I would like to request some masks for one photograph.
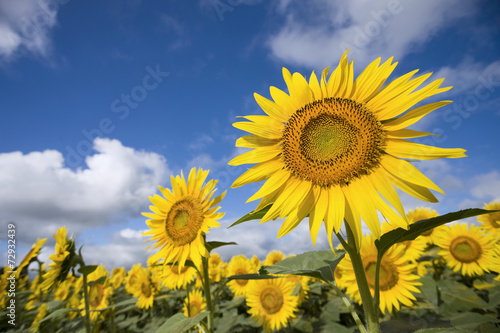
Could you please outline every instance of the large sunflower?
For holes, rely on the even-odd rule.
[[[406,247],[401,244],[396,244],[389,249],[384,255],[381,261],[379,276],[380,306],[380,310],[384,313],[387,311],[392,313],[393,308],[400,310],[400,303],[409,306],[413,305],[412,301],[416,299],[412,292],[417,293],[421,292],[415,287],[422,284],[417,281],[420,277],[414,273],[417,267],[417,263],[410,263],[408,259],[405,255]],[[377,249],[374,243],[375,238],[371,235],[367,235],[363,242],[360,252],[368,284],[373,297],[375,290],[375,271],[377,259]],[[352,264],[349,255],[347,255],[339,264],[336,271],[341,272],[341,276],[336,276],[336,282],[342,288],[346,288],[346,292],[357,302],[361,304],[361,297]]]
[[[246,303],[249,308],[248,313],[263,326],[265,331],[268,332],[275,330],[279,330],[287,325],[287,321],[296,317],[294,313],[298,307],[298,297],[292,295],[296,285],[288,279],[275,279],[250,280],[246,295]]]
[[[477,220],[481,223],[481,227],[488,231],[490,233],[494,234],[498,238],[500,238],[500,212],[494,212],[496,213],[485,214],[478,217]],[[484,205],[484,209],[489,210],[500,210],[500,203],[496,201]]]
[[[187,182],[183,175],[175,177],[171,176],[172,191],[160,186],[159,188],[165,198],[158,195],[149,198],[153,204],[150,208],[154,213],[142,213],[149,218],[146,222],[151,229],[143,234],[151,236],[150,241],[156,241],[156,243],[148,248],[161,248],[158,252],[150,257],[149,261],[154,262],[163,259],[165,264],[169,262],[177,263],[180,270],[189,256],[197,267],[201,268],[201,256],[209,258],[209,253],[205,247],[204,240],[204,235],[209,232],[209,228],[217,227],[221,224],[216,220],[223,217],[225,213],[215,213],[221,207],[215,207],[223,198],[226,192],[214,198],[212,196],[216,190],[216,180],[211,180],[204,185],[209,172],[194,168],[189,173]]]
[[[327,80],[328,68],[324,70],[320,80],[312,73],[308,82],[299,72],[292,74],[284,67],[283,74],[288,90],[288,94],[274,87],[269,88],[274,102],[255,93],[255,99],[267,115],[246,116],[247,122],[237,122],[233,126],[252,134],[238,139],[235,146],[253,149],[230,160],[229,165],[256,164],[235,180],[232,187],[267,180],[262,186],[248,201],[261,199],[256,211],[273,204],[260,222],[264,222],[278,218],[286,218],[279,232],[278,238],[293,230],[308,214],[312,241],[315,245],[320,225],[324,220],[330,244],[333,231],[338,232],[345,218],[354,233],[358,247],[362,239],[361,218],[378,239],[381,233],[377,209],[392,223],[407,229],[408,223],[402,205],[393,185],[413,196],[431,202],[438,201],[429,189],[444,192],[406,159],[419,160],[465,157],[465,149],[445,149],[423,145],[405,140],[432,134],[411,130],[406,128],[434,110],[445,105],[451,101],[437,102],[413,108],[420,101],[451,88],[438,88],[444,79],[437,80],[420,89],[415,91],[431,74],[427,74],[411,79],[418,70],[413,71],[382,87],[397,64],[391,64],[392,58],[380,65],[380,58],[371,63],[354,81],[353,65],[344,53],[339,65]]]
[[[473,225],[469,225],[466,223],[459,223],[439,230],[435,238],[435,242],[440,248],[438,254],[444,258],[448,266],[455,272],[461,271],[462,274],[468,276],[480,276],[487,272],[494,270],[494,267],[499,265],[499,259],[496,255],[496,251],[498,247],[495,236]]]

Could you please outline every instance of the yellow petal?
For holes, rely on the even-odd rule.
[[[397,130],[393,131],[387,131],[387,138],[396,139],[401,139],[414,138],[426,136],[431,135],[435,135],[439,137],[439,136],[433,133],[418,131],[413,130],[404,128],[404,129]]]
[[[272,117],[276,118],[277,119],[282,122],[287,122],[289,117],[287,113],[283,111],[283,108],[279,105],[268,99],[256,93],[254,93],[254,97],[256,101],[265,113]]]
[[[231,186],[231,188],[241,187],[242,185],[254,182],[259,182],[269,178],[270,176],[283,167],[283,162],[279,158],[275,158],[266,162],[260,163],[254,166],[245,172],[236,179]]]
[[[426,160],[442,158],[457,158],[466,157],[465,149],[457,148],[442,148],[424,145],[404,140],[394,139],[387,140],[386,152],[394,156],[402,158]]]
[[[309,81],[309,85],[312,91],[314,96],[313,99],[316,100],[321,100],[323,97],[322,91],[315,73],[313,71],[310,77]]]
[[[254,148],[266,146],[277,146],[280,141],[280,139],[270,139],[255,135],[249,135],[247,136],[243,136],[237,139],[235,146],[238,147],[250,148]]]
[[[406,113],[400,117],[387,120],[383,122],[384,127],[391,131],[405,128],[415,123],[423,117],[433,111],[441,107],[451,103],[451,101],[439,101],[441,102],[430,103],[414,109],[410,110]]]
[[[287,181],[291,176],[289,170],[282,169],[275,172],[262,186],[256,193],[247,200],[247,203],[261,198],[273,192]]]
[[[328,207],[326,228],[327,234],[331,248],[333,249],[332,240],[332,236],[333,232],[338,233],[342,225],[344,219],[345,209],[345,197],[343,192],[340,187],[336,186],[332,186],[329,190],[329,202]]]
[[[285,125],[275,118],[270,117],[266,116],[246,116],[245,118],[251,120],[251,122],[239,122],[233,123],[233,127],[237,128],[244,131],[266,138],[271,139],[280,139]]]
[[[329,202],[329,193],[328,189],[323,189],[320,187],[313,187],[313,190],[316,203],[315,202],[314,208],[311,212],[309,218],[309,225],[311,237],[314,247],[316,244],[317,236],[321,225],[325,217],[327,210]]]
[[[264,162],[272,159],[281,153],[279,149],[275,147],[260,147],[262,148],[257,148],[250,151],[244,153],[234,158],[227,163],[230,165],[239,165],[247,163],[251,164]]]

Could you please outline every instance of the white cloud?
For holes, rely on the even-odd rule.
[[[459,19],[472,14],[474,10],[472,3],[466,3],[455,0],[437,1],[400,1],[396,0],[346,1],[313,0],[308,2],[284,1],[277,7],[277,12],[286,15],[285,23],[278,32],[269,38],[268,44],[273,56],[288,63],[319,69],[337,64],[340,54],[349,48],[351,57],[355,56],[358,64],[366,65],[376,55],[386,59],[393,56],[398,60],[433,38],[437,32]]]
[[[0,0],[0,62],[5,62],[13,60],[20,53],[25,52],[34,53],[35,55],[46,56],[50,52],[51,46],[50,32],[57,23],[57,14],[60,8],[61,4],[66,4],[70,0],[64,1],[42,0],[26,0],[20,1]]]
[[[123,146],[120,141],[101,138],[95,138],[94,143],[95,154],[86,157],[87,168],[74,170],[65,167],[63,156],[60,151],[50,150],[28,153],[14,152],[0,154],[0,223],[15,222],[18,226],[19,241],[31,243],[38,237],[46,237],[54,233],[57,228],[66,225],[71,232],[76,234],[85,229],[109,225],[118,218],[129,216],[139,216],[142,209],[147,208],[148,196],[156,193],[158,185],[162,183],[170,172],[164,157],[154,153],[139,151]]]
[[[497,171],[492,171],[486,174],[482,174],[475,177],[470,181],[471,185],[471,193],[475,198],[484,200],[488,201],[500,201],[500,173]]]

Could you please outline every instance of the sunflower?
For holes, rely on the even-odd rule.
[[[259,258],[256,256],[254,254],[250,260],[254,270],[258,272],[261,266],[261,262]]]
[[[498,239],[500,236],[500,212],[496,212],[493,213],[481,215],[476,219],[481,223],[481,227],[485,229],[490,233],[494,234]],[[496,201],[484,205],[484,209],[489,210],[500,210],[500,203]]]
[[[112,271],[112,275],[111,282],[113,289],[117,289],[124,283],[126,279],[127,273],[124,267],[119,267],[121,268],[114,268]]]
[[[210,256],[208,264],[209,276],[210,282],[219,282],[221,278],[222,268],[223,261],[222,260],[219,254],[215,253],[211,253]]]
[[[185,316],[188,317],[192,317],[196,316],[199,312],[204,312],[206,307],[206,303],[201,291],[202,290],[196,290],[196,289],[190,292],[189,293],[189,297],[186,298],[184,302],[183,311]]]
[[[133,296],[138,298],[137,305],[138,309],[148,309],[153,306],[154,296],[157,292],[155,287],[151,280],[151,276],[150,272],[147,268],[143,268],[138,271]]]
[[[217,181],[212,179],[203,186],[209,172],[194,168],[189,173],[187,182],[183,175],[175,177],[171,176],[172,191],[160,186],[159,188],[165,198],[158,195],[149,198],[153,205],[149,207],[154,213],[142,213],[149,218],[146,222],[151,229],[143,234],[151,236],[150,241],[156,241],[155,245],[149,246],[161,249],[148,259],[153,262],[163,259],[165,264],[171,262],[177,263],[180,270],[189,256],[197,268],[201,267],[201,256],[208,258],[210,254],[205,247],[204,235],[209,232],[209,228],[217,227],[221,224],[216,220],[223,217],[225,213],[215,213],[221,207],[215,207],[223,198],[226,192],[212,199]]]
[[[427,239],[424,237],[417,237],[416,239],[402,242],[397,244],[403,244],[405,247],[405,255],[408,260],[413,262],[418,260],[424,252],[427,247]],[[397,228],[396,226],[391,225],[388,223],[382,223],[382,233],[384,234],[388,232]]]
[[[257,273],[257,271],[250,261],[246,256],[242,255],[239,255],[232,257],[229,263],[228,270],[229,276],[238,275],[244,275],[248,274]],[[236,279],[228,282],[228,285],[231,291],[237,296],[245,296],[249,285],[249,280],[245,279]]]
[[[112,294],[112,287],[110,286],[108,273],[103,265],[101,264],[93,272],[88,275],[87,280],[90,286],[88,291],[89,299],[89,311],[90,309],[89,317],[92,322],[96,322],[101,314],[101,311],[94,311],[97,310],[101,310],[107,308],[109,305],[109,299]],[[82,298],[79,309],[80,308],[82,317],[85,316],[85,300],[86,299]],[[92,283],[102,278],[105,277],[105,279],[99,283]]]
[[[286,256],[282,252],[277,250],[273,250],[267,255],[265,260],[262,263],[262,265],[271,266],[280,261],[286,258]]]
[[[42,290],[46,291],[53,286],[56,286],[66,278],[71,267],[71,262],[74,255],[75,247],[73,239],[67,239],[67,230],[65,226],[61,227],[54,236],[56,240],[55,249],[55,253],[48,258],[53,261],[49,266],[50,266],[49,270],[44,273],[43,277],[43,281],[41,286]]]
[[[439,215],[436,211],[429,208],[420,207],[413,210],[408,210],[407,217],[410,224],[423,220],[439,216]],[[434,236],[440,228],[444,226],[438,226],[421,234],[421,235],[416,238],[425,240],[426,244],[434,244]]]
[[[495,266],[499,264],[499,259],[495,254],[497,245],[495,236],[473,225],[469,225],[466,223],[458,223],[440,230],[435,239],[436,245],[440,247],[438,254],[445,259],[447,265],[455,272],[460,272],[466,276],[480,276],[492,270]]]
[[[392,313],[393,308],[400,310],[400,303],[410,307],[413,305],[412,300],[416,300],[415,296],[411,293],[419,293],[420,291],[415,287],[422,284],[417,281],[420,276],[413,274],[417,267],[417,263],[410,263],[408,259],[405,255],[405,246],[400,244],[396,244],[387,251],[382,258],[380,267],[379,278],[380,302],[380,309],[383,313],[387,312]],[[367,280],[372,296],[374,295],[375,289],[375,271],[377,259],[377,249],[374,243],[375,239],[373,235],[367,235],[364,240],[360,252]],[[341,282],[342,286],[346,288],[346,292],[357,302],[361,304],[361,299],[355,275],[349,255],[346,254],[345,258],[338,264],[342,273]]]
[[[311,278],[305,276],[293,275],[287,275],[286,278],[289,281],[293,283],[295,288],[299,287],[298,288],[298,293],[297,298],[298,306],[300,306],[303,302],[307,300],[308,296],[308,293],[310,289],[309,283],[311,280]]]
[[[286,326],[289,320],[295,318],[294,312],[298,310],[298,297],[292,295],[296,284],[288,280],[280,278],[281,279],[272,279],[250,280],[246,295],[246,303],[249,308],[248,312],[253,318],[263,326],[266,332],[280,329]]]
[[[54,300],[66,300],[69,295],[70,291],[70,289],[73,283],[72,282],[69,278],[67,279],[61,283],[59,285],[55,291],[54,296]]]
[[[32,260],[38,256],[40,252],[42,247],[45,243],[47,239],[46,238],[42,239],[38,238],[37,239],[36,243],[32,245],[32,248],[24,258],[16,270],[17,272],[16,278],[19,278],[20,274],[21,274],[23,269],[28,266],[32,261]]]
[[[162,276],[162,285],[169,289],[185,289],[189,283],[191,283],[195,278],[197,274],[196,269],[192,267],[188,266],[184,266],[180,271],[177,265],[167,265],[163,267]]]
[[[439,79],[415,91],[432,73],[411,79],[418,70],[413,71],[382,87],[396,66],[391,59],[379,66],[380,58],[371,63],[354,81],[353,62],[348,62],[346,52],[342,57],[339,65],[327,80],[328,68],[324,70],[320,80],[312,72],[309,82],[299,73],[292,74],[283,67],[283,75],[289,94],[274,87],[269,88],[274,102],[255,93],[255,99],[266,114],[242,117],[250,122],[237,122],[233,126],[252,134],[238,138],[235,146],[253,149],[232,159],[229,165],[257,164],[236,179],[232,187],[267,180],[262,186],[248,201],[261,199],[255,211],[272,204],[260,223],[279,218],[286,218],[277,234],[279,238],[294,229],[308,214],[311,237],[314,245],[320,226],[324,220],[330,245],[333,231],[339,232],[344,219],[353,231],[358,249],[362,238],[361,218],[378,239],[381,233],[377,210],[393,223],[406,229],[408,225],[400,199],[392,185],[422,200],[438,202],[429,189],[444,192],[405,159],[418,160],[465,157],[465,149],[445,149],[423,145],[405,140],[432,134],[406,129],[428,113],[451,102],[437,102],[412,108],[422,100],[451,88],[438,88],[444,79]]]
[[[39,331],[40,326],[40,322],[48,313],[48,308],[47,303],[43,303],[42,305],[38,307],[38,312],[35,318],[32,323],[32,326],[30,327],[30,331],[37,332]]]
[[[125,289],[129,294],[133,294],[135,287],[135,286],[137,279],[137,275],[138,273],[141,269],[141,264],[139,263],[140,264],[133,265],[128,274],[126,278]]]

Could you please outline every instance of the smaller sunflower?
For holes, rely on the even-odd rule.
[[[44,318],[45,318],[48,313],[48,308],[47,303],[43,303],[38,309],[38,313],[34,320],[33,319],[32,325],[29,331],[38,332],[40,328],[40,321]]]
[[[258,272],[262,264],[260,260],[257,256],[253,255],[251,259],[250,260],[254,270]]]
[[[125,282],[127,275],[127,273],[124,267],[119,267],[121,268],[115,268],[112,270],[112,274],[111,283],[112,285],[115,290],[119,288]]]
[[[211,253],[209,259],[208,265],[209,271],[209,278],[211,283],[219,282],[221,278],[222,268],[223,261],[218,253]]]
[[[436,211],[429,208],[420,207],[413,210],[409,210],[407,214],[407,218],[410,224],[423,220],[439,216],[439,215]],[[441,228],[437,227],[432,229],[421,234],[417,239],[424,239],[427,244],[434,244],[434,236],[435,232]]]
[[[288,275],[287,274],[286,279],[294,284],[295,288],[299,287],[298,293],[297,297],[298,305],[299,306],[305,301],[308,299],[308,293],[310,289],[309,283],[311,280],[311,278],[305,276],[293,275]]]
[[[466,276],[482,276],[485,272],[489,272],[498,264],[499,258],[495,256],[496,248],[496,240],[495,236],[473,225],[469,225],[466,223],[459,223],[442,229],[435,235],[435,244],[441,248],[438,254],[444,258],[448,267],[449,267],[455,272],[460,272]]]
[[[125,289],[129,294],[133,294],[135,289],[135,285],[137,280],[137,275],[138,273],[141,269],[141,264],[139,263],[140,264],[133,265],[128,274],[126,278]]]
[[[266,257],[266,258],[262,264],[262,265],[271,266],[280,261],[286,258],[286,257],[283,252],[276,250],[272,250]]]
[[[246,256],[242,255],[238,255],[233,257],[229,263],[228,270],[229,276],[238,275],[244,275],[248,274],[257,273],[257,272],[251,262]],[[245,296],[248,289],[249,284],[249,280],[245,279],[236,279],[228,282],[228,285],[231,291],[237,296]]]
[[[68,297],[70,293],[70,289],[73,283],[72,283],[71,279],[66,279],[66,280],[59,284],[54,294],[54,300],[66,300]]]
[[[481,227],[488,231],[489,233],[493,234],[498,238],[500,238],[500,212],[496,212],[493,213],[481,215],[476,219],[481,223]],[[489,210],[500,210],[500,203],[496,201],[484,205],[484,209]]]
[[[48,258],[53,261],[49,266],[50,266],[49,270],[43,275],[42,289],[45,291],[49,290],[52,286],[56,286],[65,279],[68,275],[71,265],[72,258],[75,256],[75,245],[73,239],[67,239],[67,230],[65,226],[61,227],[54,236],[56,240],[55,249],[55,253]]]
[[[16,270],[17,272],[16,279],[17,277],[18,279],[21,274],[23,269],[29,265],[39,254],[43,245],[44,245],[47,240],[46,238],[42,239],[38,238],[37,239],[36,243],[32,245],[32,248],[24,258]]]
[[[180,271],[177,265],[167,265],[163,267],[162,276],[162,285],[169,289],[185,289],[189,283],[193,281],[197,275],[196,269],[192,267],[188,266],[184,266]]]
[[[88,291],[89,299],[89,311],[90,309],[89,317],[92,322],[96,322],[101,314],[101,311],[94,311],[97,310],[101,310],[107,308],[109,305],[109,299],[113,293],[112,288],[109,283],[109,278],[108,273],[103,265],[101,263],[93,272],[88,275],[87,280],[90,286]],[[80,308],[82,317],[85,316],[85,300],[83,297],[80,304]],[[104,281],[100,283],[91,283],[103,278],[101,277],[105,277]]]
[[[420,293],[420,290],[415,287],[421,285],[418,275],[413,274],[417,266],[415,263],[410,263],[408,259],[405,255],[405,245],[396,244],[389,249],[384,255],[381,261],[379,276],[380,304],[380,310],[384,313],[388,312],[392,313],[393,308],[400,310],[400,303],[410,307],[416,299],[412,293]],[[375,271],[377,260],[377,249],[374,243],[375,239],[372,235],[367,235],[363,241],[360,252],[368,284],[373,297],[375,290]],[[342,274],[341,281],[336,282],[346,288],[346,292],[359,304],[362,302],[351,261],[349,256],[347,255],[339,264]]]
[[[298,309],[298,297],[292,295],[295,287],[294,283],[287,280],[288,279],[277,279],[250,280],[246,295],[246,303],[249,308],[248,312],[252,317],[264,327],[265,332],[270,332],[274,330],[279,330],[287,325],[289,320],[295,318],[295,313]]]
[[[137,305],[138,309],[148,309],[152,307],[154,300],[154,296],[157,292],[151,280],[151,276],[150,272],[147,268],[143,268],[137,272],[137,279],[135,284],[135,288],[133,296],[138,298]]]
[[[217,220],[223,217],[225,213],[216,213],[219,209],[218,204],[224,197],[226,192],[212,199],[215,192],[216,180],[211,180],[204,185],[209,172],[194,168],[190,171],[187,181],[181,171],[181,176],[171,177],[172,190],[159,187],[164,197],[157,195],[148,197],[153,204],[150,208],[153,213],[142,213],[150,219],[145,222],[152,229],[142,234],[147,236],[151,236],[150,241],[156,241],[156,243],[148,248],[161,248],[158,252],[150,257],[148,261],[155,262],[163,259],[165,264],[170,262],[177,263],[180,270],[189,256],[197,268],[201,268],[201,256],[209,258],[209,253],[205,247],[204,235],[212,228],[220,226]]]
[[[188,317],[193,317],[197,315],[197,314],[205,311],[206,307],[206,303],[204,298],[202,295],[202,291],[196,289],[190,292],[189,293],[189,297],[185,298],[184,302],[183,311],[185,316]]]
[[[416,239],[402,242],[397,244],[403,244],[405,247],[405,255],[409,261],[414,262],[418,260],[422,256],[425,251],[427,247],[427,238],[423,237],[417,237]],[[397,226],[390,225],[389,223],[382,223],[382,233],[384,234],[397,228]]]

